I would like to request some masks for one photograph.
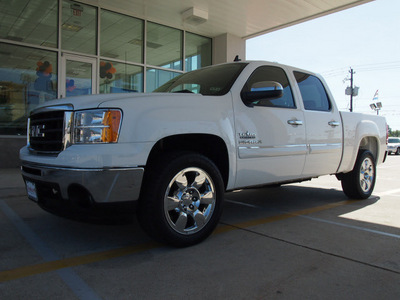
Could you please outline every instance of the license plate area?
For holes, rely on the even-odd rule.
[[[36,184],[33,182],[26,180],[25,182],[26,186],[26,190],[27,192],[28,198],[36,202],[38,201],[38,198]]]

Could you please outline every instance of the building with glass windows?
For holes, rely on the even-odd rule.
[[[60,98],[93,94],[150,92],[179,74],[213,64],[231,61],[238,55],[245,59],[245,40],[249,38],[366,2],[369,0],[316,0],[304,2],[293,1],[253,0],[188,1],[174,0],[84,0],[80,1],[64,0],[15,0],[0,2],[0,148],[0,168],[19,166],[18,151],[26,142],[26,121],[30,111],[38,105]]]

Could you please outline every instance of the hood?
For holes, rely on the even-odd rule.
[[[54,106],[62,106],[69,105],[73,107],[73,110],[77,110],[90,109],[100,107],[113,106],[112,102],[119,100],[126,101],[138,100],[141,99],[145,101],[149,98],[156,98],[175,97],[179,97],[186,96],[184,97],[202,96],[196,94],[156,93],[119,93],[115,94],[101,94],[89,95],[66,98],[55,100],[50,101],[42,105],[38,106],[35,110],[45,107]]]

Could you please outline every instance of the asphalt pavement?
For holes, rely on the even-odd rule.
[[[378,167],[378,179],[374,193],[368,200],[358,201],[346,198],[335,176],[326,176],[307,182],[279,187],[247,190],[226,193],[223,216],[215,233],[202,243],[193,247],[178,249],[157,244],[144,234],[135,220],[128,224],[92,224],[61,218],[44,211],[26,197],[24,184],[18,169],[0,169],[0,299],[256,299],[400,299],[400,190],[398,175],[400,156],[389,156],[386,163]]]

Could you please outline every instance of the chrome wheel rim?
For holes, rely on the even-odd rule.
[[[169,184],[166,191],[164,199],[164,209],[166,220],[173,230],[181,234],[189,235],[200,231],[209,221],[214,211],[216,203],[216,193],[214,184],[211,177],[203,170],[199,168],[191,167],[183,170],[176,174]]]
[[[369,158],[365,158],[361,165],[360,172],[360,185],[361,189],[364,193],[368,193],[372,187],[374,178],[374,169],[372,160]]]

